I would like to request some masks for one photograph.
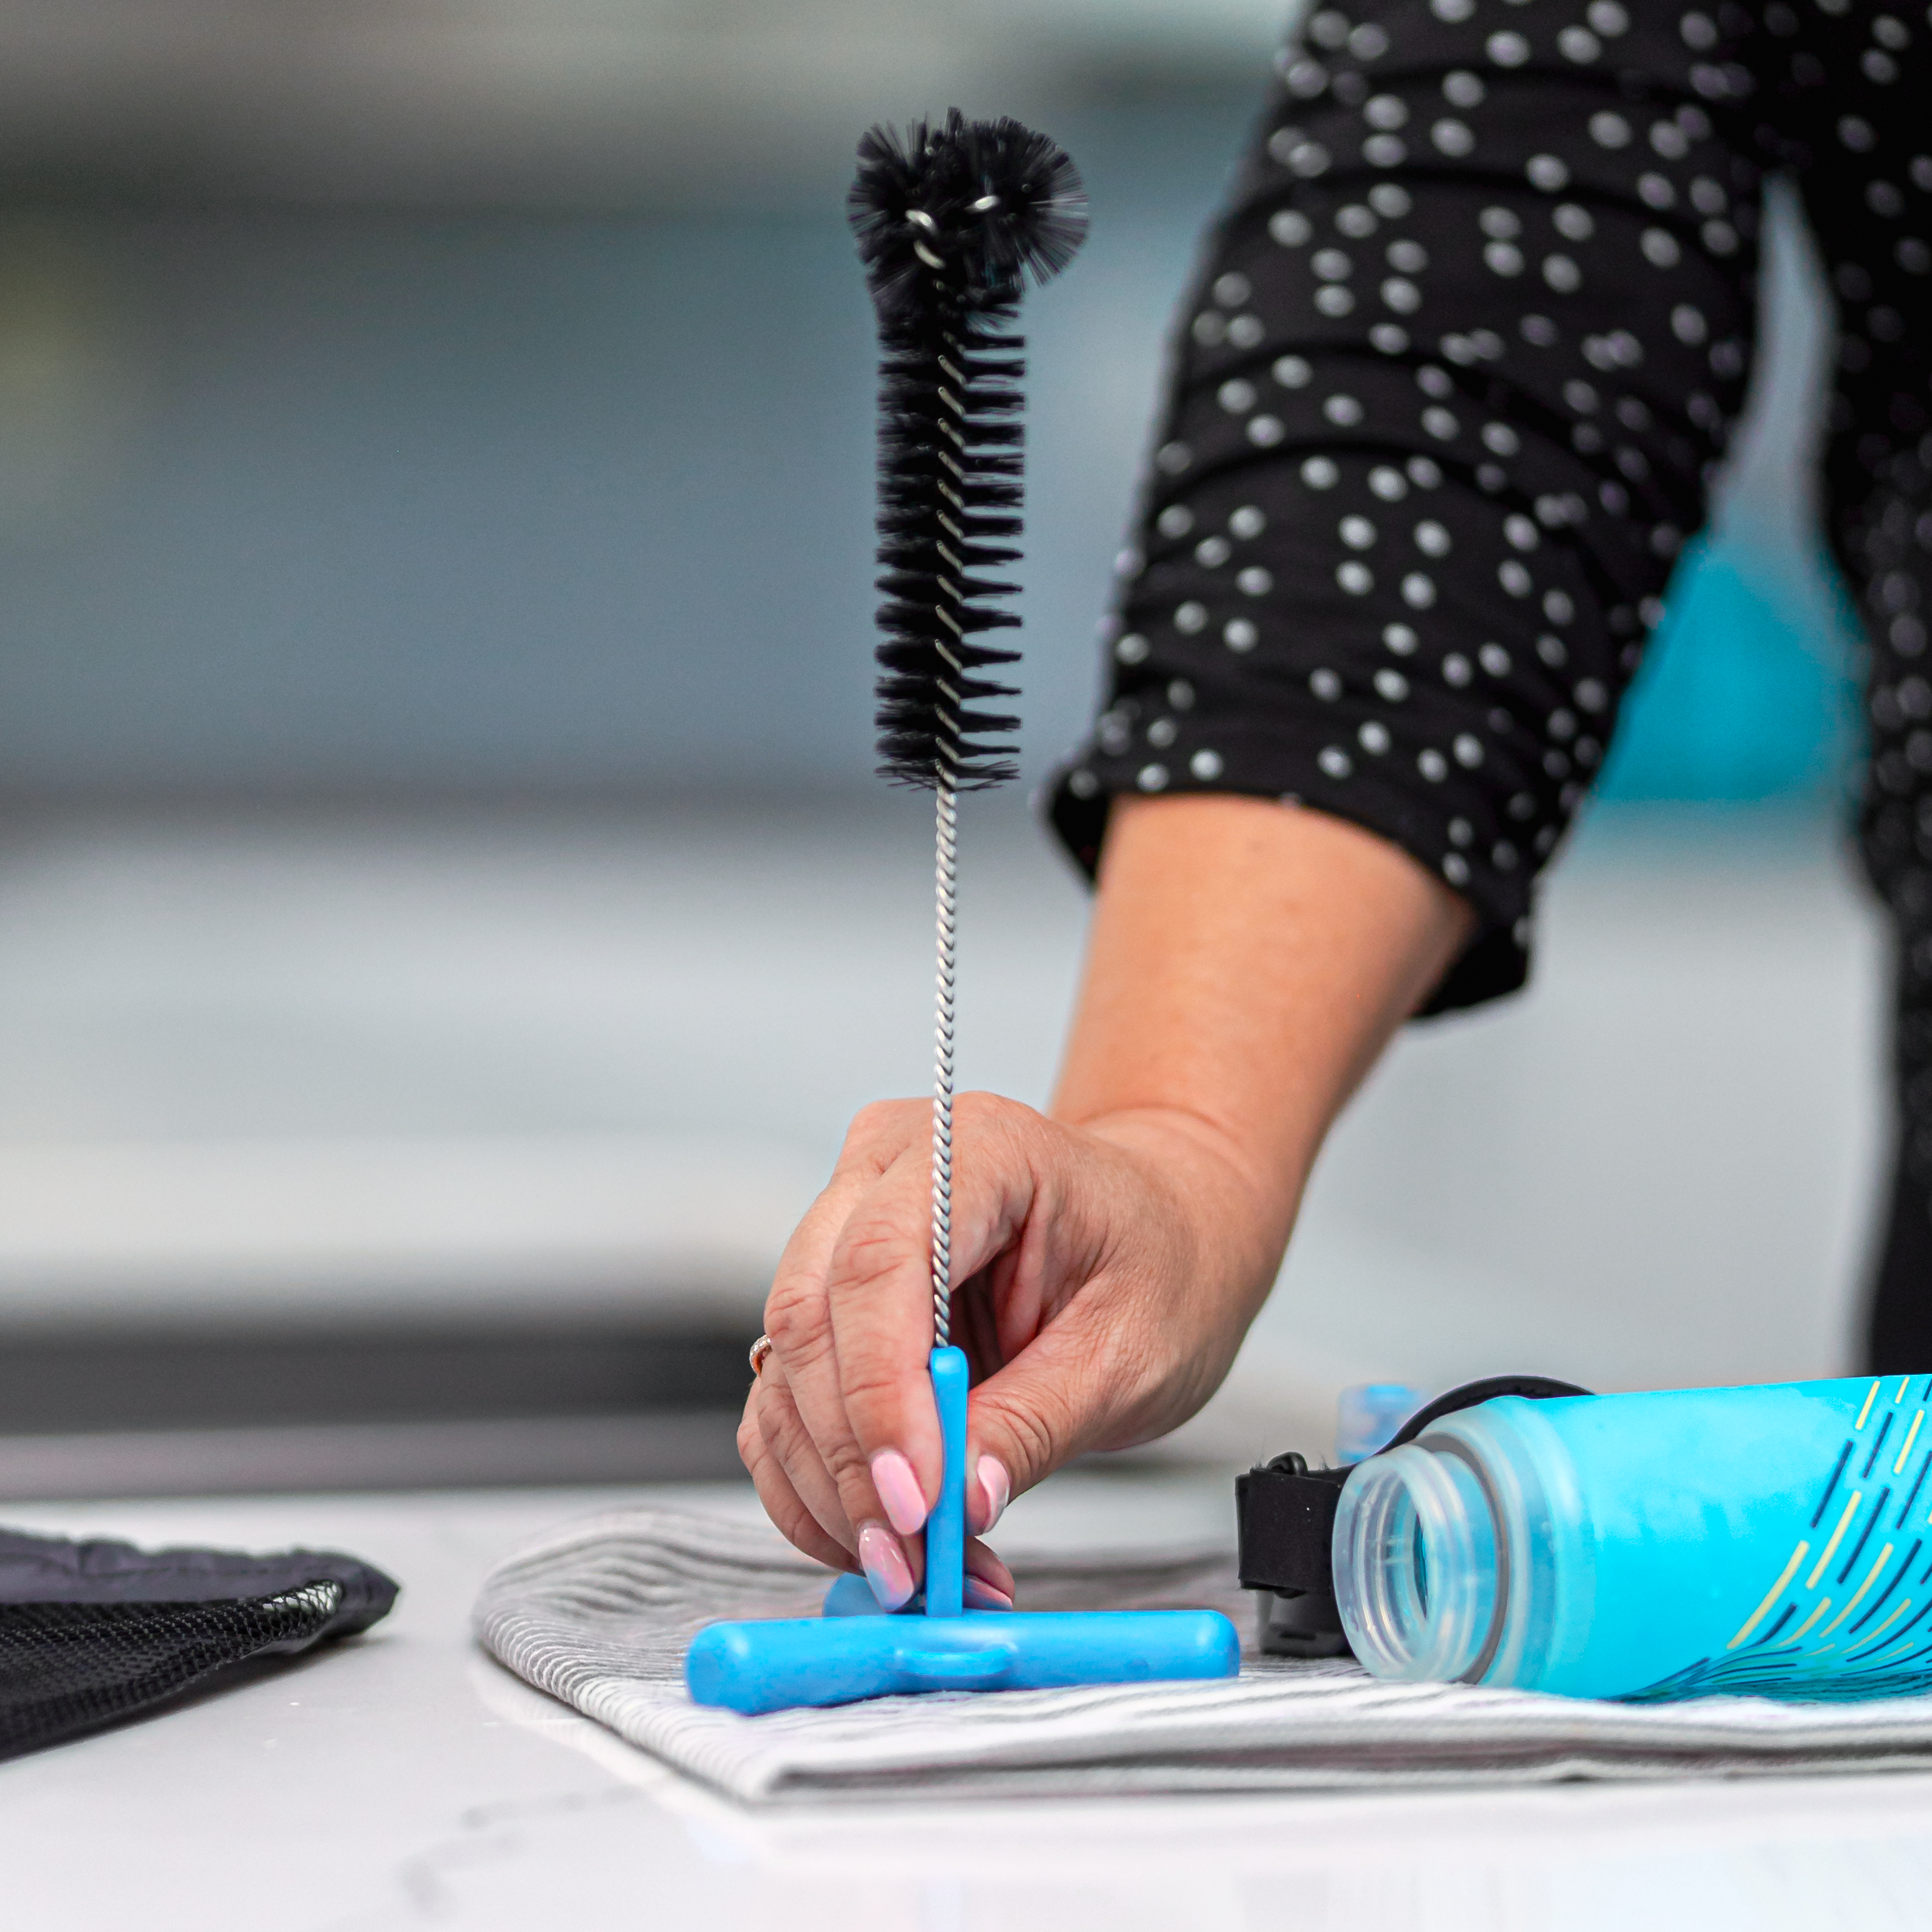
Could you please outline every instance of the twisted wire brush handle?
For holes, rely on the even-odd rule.
[[[950,1343],[951,1233],[957,890],[956,794],[944,781],[936,788],[935,859],[937,951],[936,1025],[931,1165],[931,1265],[936,1347],[946,1348]]]
[[[940,526],[947,538],[937,546],[947,566],[937,575],[934,614],[944,634],[936,638],[937,682],[943,700],[936,718],[934,759],[936,987],[930,1245],[935,1349],[950,1346],[951,1243],[957,867],[956,777],[963,749],[960,740],[967,673],[963,662],[968,613],[962,583],[964,532],[952,512],[964,514],[964,497],[941,481]],[[944,334],[938,362],[937,427],[957,468],[951,481],[963,481],[968,454],[964,399],[968,386],[955,335]]]

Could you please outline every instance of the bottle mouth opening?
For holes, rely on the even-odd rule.
[[[1448,1681],[1468,1675],[1485,1658],[1500,1599],[1496,1531],[1492,1507],[1477,1472],[1461,1457],[1411,1444],[1359,1464],[1343,1488],[1335,1531],[1335,1587],[1343,1624],[1358,1659],[1374,1675],[1413,1681]]]

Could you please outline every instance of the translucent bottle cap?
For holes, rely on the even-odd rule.
[[[1498,1604],[1497,1534],[1491,1506],[1477,1472],[1458,1455],[1410,1444],[1362,1463],[1348,1478],[1338,1506],[1333,1543],[1335,1590],[1344,1629],[1359,1659],[1374,1675],[1413,1681],[1452,1681],[1470,1675],[1483,1658]]]

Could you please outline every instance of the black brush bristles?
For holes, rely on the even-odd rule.
[[[1018,661],[1018,652],[992,644],[988,634],[1019,622],[995,602],[1017,590],[994,573],[1017,561],[1022,498],[1022,338],[1011,330],[1025,287],[1047,281],[1070,260],[1086,233],[1085,199],[1077,169],[1056,145],[1014,121],[968,124],[955,110],[940,128],[875,128],[864,138],[848,208],[877,312],[881,345],[879,587],[887,600],[880,609],[877,725],[883,776],[920,787],[957,791],[984,789],[1015,775],[1015,747],[998,740],[1017,729],[1017,717],[982,706],[1018,694],[988,672]]]

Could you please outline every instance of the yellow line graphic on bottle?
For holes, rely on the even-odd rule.
[[[1807,1590],[1815,1588],[1821,1576],[1831,1561],[1862,1501],[1862,1491],[1854,1491],[1849,1500],[1835,1529],[1804,1585]]]
[[[1902,1402],[1908,1388],[1912,1378],[1908,1376],[1901,1379],[1899,1391],[1893,1399],[1895,1405]]]
[[[1726,1651],[1734,1650],[1747,1641],[1780,1597],[1809,1552],[1809,1543],[1801,1540],[1774,1585],[1726,1646]]]
[[[1910,1608],[1913,1600],[1908,1598],[1903,1600],[1876,1631],[1860,1640],[1863,1644],[1874,1644],[1879,1641],[1886,1632]]]
[[[1855,1433],[1861,1431],[1865,1425],[1880,1385],[1879,1382],[1875,1379],[1869,1390],[1855,1426]]]
[[[1925,1411],[1921,1408],[1916,1413],[1909,1429],[1903,1444],[1893,1466],[1892,1472],[1895,1477],[1902,1473],[1910,1453],[1917,1434],[1924,1420]]]
[[[1836,1617],[1819,1633],[1821,1636],[1828,1636],[1851,1614],[1869,1590],[1893,1553],[1894,1546],[1887,1543],[1882,1549],[1865,1579]]]
[[[1833,1600],[1828,1597],[1821,1600],[1804,1623],[1793,1636],[1776,1647],[1779,1649],[1791,1648],[1799,1644],[1822,1617],[1830,1611]]]

